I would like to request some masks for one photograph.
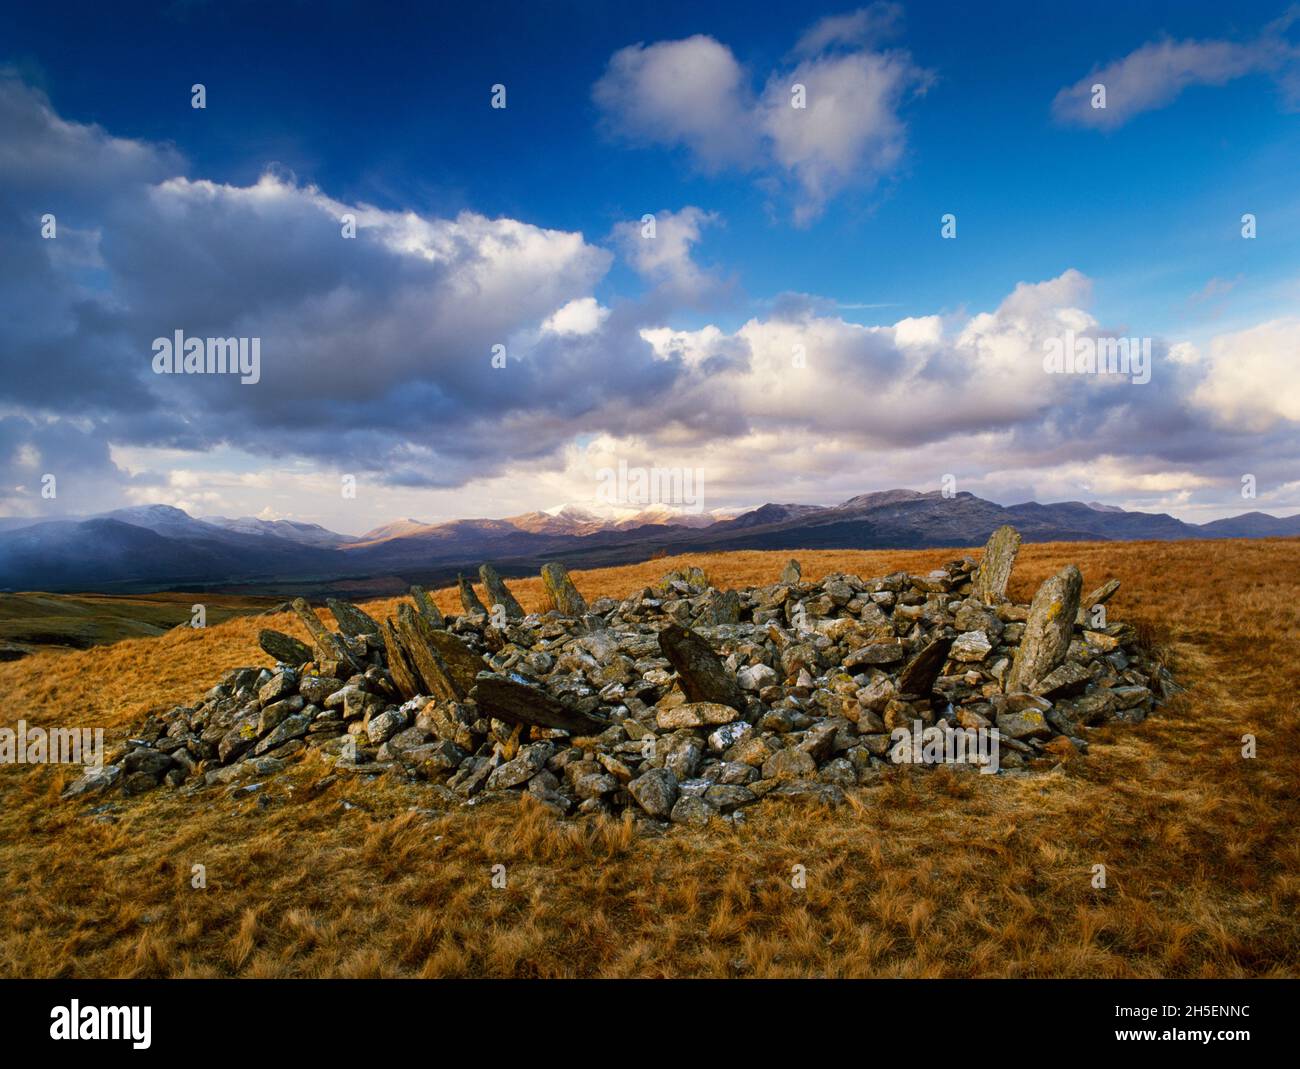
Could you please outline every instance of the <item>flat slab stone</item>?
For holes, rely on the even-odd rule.
[[[566,568],[557,562],[552,562],[542,566],[541,573],[544,588],[553,608],[565,616],[581,616],[588,611],[587,603],[573,583]]]
[[[295,666],[299,666],[314,660],[311,648],[296,638],[272,629],[261,629],[259,633],[258,640],[260,648],[277,662]]]
[[[947,659],[954,640],[952,637],[939,637],[932,640],[914,655],[912,659],[899,675],[897,682],[897,693],[915,695],[925,699],[929,697]]]
[[[570,709],[538,687],[490,672],[479,672],[473,694],[481,714],[505,722],[566,730],[579,735],[597,734],[608,728],[608,724]]]
[[[328,597],[326,603],[337,623],[341,632],[348,637],[372,636],[379,637],[380,629],[377,622],[357,606],[352,603]]]
[[[677,673],[682,690],[689,702],[711,702],[729,706],[743,712],[747,707],[747,699],[740,685],[706,641],[693,631],[676,624],[669,624],[659,632],[659,646]]]
[[[1077,566],[1069,565],[1059,573],[1045,581],[1036,592],[1030,607],[1021,642],[1012,664],[1005,688],[1007,692],[1027,691],[1065,661],[1068,651],[1080,600],[1082,577]]]

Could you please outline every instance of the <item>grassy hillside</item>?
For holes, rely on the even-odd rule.
[[[1023,546],[1010,593],[1023,602],[1041,580],[1070,561],[1081,565],[1086,590],[1113,576],[1124,584],[1110,606],[1111,619],[1137,622],[1168,649],[1185,694],[1142,725],[1095,729],[1089,756],[1029,780],[898,770],[884,786],[852,792],[851,806],[829,812],[770,801],[748,813],[746,823],[638,839],[620,822],[564,824],[526,803],[438,813],[419,785],[338,777],[313,756],[251,797],[213,791],[188,799],[160,791],[97,812],[56,797],[71,769],[0,767],[0,889],[9,907],[0,928],[0,974],[55,976],[1231,976],[1300,974],[1300,701],[1289,677],[1300,658],[1300,541],[1036,544]],[[194,698],[231,666],[269,663],[255,643],[262,625],[301,633],[292,617],[244,618],[60,655],[46,652],[0,666],[0,721],[103,727],[119,737],[144,711]],[[790,553],[743,552],[668,559],[574,575],[586,596],[623,595],[677,566],[699,563],[719,586],[772,582]],[[836,572],[928,571],[955,551],[797,552],[809,579]],[[511,582],[525,608],[540,608],[540,581]],[[1244,733],[1258,736],[1258,758],[1240,757]],[[194,864],[206,866],[207,889],[190,887]],[[493,889],[491,868],[506,865],[507,887]],[[1106,889],[1091,886],[1096,864],[1107,868]],[[806,868],[806,888],[790,885],[795,865]],[[373,616],[391,610],[392,600],[367,604]],[[442,609],[455,608],[455,592],[441,591]]]
[[[277,604],[277,599],[226,595],[163,593],[133,596],[28,592],[0,595],[0,660],[15,660],[42,649],[65,651],[116,642],[122,639],[157,636],[179,625],[190,626],[192,606],[201,602],[205,607],[208,624],[217,624],[237,616],[259,613]]]

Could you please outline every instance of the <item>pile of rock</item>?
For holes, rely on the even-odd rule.
[[[807,583],[792,560],[775,584],[738,591],[716,589],[698,567],[679,571],[621,601],[604,597],[588,605],[560,564],[542,569],[551,611],[526,615],[497,573],[486,564],[479,573],[490,607],[461,579],[462,614],[445,617],[420,587],[382,624],[347,602],[327,601],[339,630],[331,632],[302,598],[292,603],[311,642],[265,629],[260,644],[277,665],[231,670],[195,704],[151,716],[112,762],[68,787],[70,797],[118,787],[128,795],[165,785],[197,793],[221,784],[244,790],[315,748],[341,773],[398,775],[425,782],[443,803],[470,803],[523,791],[562,815],[608,813],[630,808],[643,819],[701,824],[773,795],[838,803],[847,789],[868,786],[919,750],[899,737],[920,733],[935,741],[982,730],[998,740],[1002,775],[1051,766],[1087,750],[1087,730],[1108,720],[1140,721],[1174,686],[1129,625],[1105,621],[1105,604],[1119,586],[1114,580],[1081,600],[1081,575],[1073,565],[1044,582],[1029,606],[1008,602],[1004,594],[1021,539],[1007,527],[993,535],[979,563],[964,557],[926,575],[894,574],[869,580],[842,574]]]

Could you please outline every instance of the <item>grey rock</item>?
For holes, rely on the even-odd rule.
[[[952,659],[966,663],[978,663],[983,661],[993,648],[993,644],[983,631],[976,630],[960,634],[953,642],[950,653]]]
[[[303,710],[306,704],[305,699],[300,695],[293,695],[288,698],[266,706],[262,709],[258,724],[258,735],[264,735],[270,732],[288,717]]]
[[[816,762],[810,754],[802,750],[794,749],[783,749],[774,754],[764,762],[762,773],[764,779],[789,780],[802,779],[816,774]]]
[[[659,645],[677,673],[682,690],[689,703],[715,703],[730,706],[739,711],[747,709],[747,702],[743,691],[708,643],[697,633],[676,624],[670,624],[659,631]]]
[[[737,674],[737,681],[744,690],[756,692],[778,681],[777,673],[765,663],[743,667]]]
[[[931,640],[913,656],[898,678],[896,686],[898,693],[915,695],[924,698],[929,696],[946,660],[954,639],[941,636]]]
[[[669,817],[679,796],[678,780],[669,769],[651,769],[628,784],[628,792],[636,803],[650,816],[658,818]]]
[[[853,787],[857,785],[858,777],[853,765],[847,758],[837,758],[824,765],[819,773],[819,778],[823,783],[836,785],[842,787]]]
[[[619,784],[615,778],[606,773],[588,772],[575,777],[573,781],[573,791],[580,798],[587,799],[599,797],[615,790]]]
[[[293,669],[285,669],[274,674],[269,681],[258,689],[258,701],[264,707],[290,695],[294,693],[298,685],[297,674]]]
[[[726,813],[742,806],[754,803],[758,800],[758,796],[746,786],[725,784],[717,784],[708,788],[704,795],[704,800],[709,804],[721,812]]]
[[[343,682],[335,678],[308,674],[302,677],[298,685],[299,693],[310,703],[323,706],[328,698],[344,686]]]
[[[476,677],[474,696],[485,715],[506,722],[561,729],[581,734],[597,734],[605,728],[606,724],[565,705],[541,688],[493,673],[483,672]]]
[[[753,728],[749,723],[742,721],[735,721],[719,727],[708,736],[708,745],[710,750],[718,753],[725,752],[753,733]]]
[[[366,724],[366,734],[372,744],[379,745],[388,741],[406,725],[406,715],[396,709],[389,709],[369,718]]]
[[[881,665],[895,663],[902,660],[905,654],[905,649],[902,642],[887,640],[869,644],[853,651],[843,660],[843,667],[852,670],[867,665]]]
[[[87,768],[81,776],[64,788],[61,797],[72,798],[101,793],[107,790],[119,782],[123,773],[123,767],[119,764],[111,764],[96,768]]]
[[[1033,708],[1026,708],[1022,710],[999,712],[996,717],[996,725],[1001,734],[1015,740],[1023,740],[1029,738],[1048,738],[1053,733],[1043,713]]]
[[[1031,688],[1032,693],[1053,700],[1064,697],[1072,697],[1083,693],[1092,679],[1090,674],[1083,666],[1071,661],[1067,661],[1052,670]]]
[[[128,775],[138,772],[144,772],[155,776],[164,773],[173,766],[173,760],[170,756],[155,749],[147,747],[141,747],[129,751],[122,760],[123,771]]]
[[[486,790],[496,790],[514,787],[532,779],[544,770],[545,764],[553,753],[554,748],[550,743],[542,742],[523,747],[515,758],[500,765],[493,771],[486,784]]]
[[[311,718],[302,712],[286,718],[268,735],[255,745],[254,751],[255,755],[262,755],[288,741],[300,737],[305,734],[310,724]]]
[[[681,734],[662,741],[660,745],[664,766],[672,772],[679,781],[688,780],[696,774],[703,757],[704,747],[700,740],[690,735]]]
[[[660,709],[657,713],[656,718],[657,726],[664,730],[691,729],[733,723],[739,716],[738,711],[732,706],[706,701],[690,702],[672,708]]]
[[[697,795],[682,795],[672,807],[670,818],[673,823],[682,824],[698,828],[706,827],[711,819],[718,812],[704,798]]]

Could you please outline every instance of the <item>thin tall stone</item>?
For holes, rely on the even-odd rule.
[[[388,618],[381,628],[381,632],[387,656],[388,670],[402,699],[409,699],[428,691],[417,668],[411,660],[400,639],[393,618]]]
[[[522,619],[526,614],[501,577],[490,564],[485,563],[480,566],[479,573],[480,579],[488,595],[490,608],[501,604],[508,619]]]
[[[1104,605],[1118,590],[1120,586],[1120,580],[1112,578],[1100,587],[1094,590],[1087,598],[1082,600],[1076,618],[1076,623],[1081,626],[1093,627],[1093,611],[1096,607]],[[1100,617],[1104,620],[1104,610]]]
[[[1006,590],[1021,543],[1021,536],[1015,528],[1009,525],[1004,525],[993,532],[984,548],[980,563],[974,576],[972,596],[986,604],[998,604],[1006,599]]]
[[[462,608],[467,615],[479,614],[486,614],[487,610],[479,599],[470,582],[462,574],[458,574],[457,580]]]
[[[435,627],[445,627],[445,619],[436,604],[424,588],[414,584],[410,589],[410,594],[414,601],[418,612]]]
[[[954,637],[936,637],[916,653],[900,674],[897,683],[898,692],[928,699],[947,659],[954,641]]]

